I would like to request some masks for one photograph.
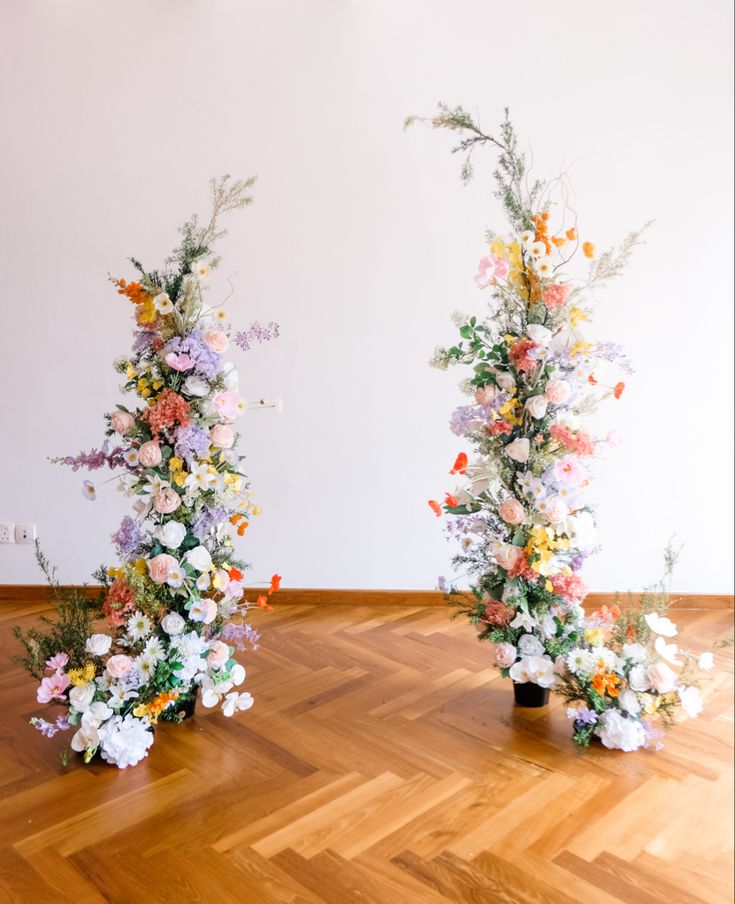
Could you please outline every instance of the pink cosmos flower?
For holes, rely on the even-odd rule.
[[[71,682],[68,676],[62,672],[58,671],[51,676],[43,678],[37,692],[37,701],[40,703],[48,703],[54,700],[63,700],[65,691],[69,686]]]
[[[553,467],[554,471],[554,475],[558,482],[567,486],[581,486],[587,481],[587,473],[574,458],[568,457],[555,462]]]
[[[509,269],[508,263],[504,260],[497,258],[493,255],[490,255],[481,259],[478,266],[478,271],[474,278],[476,285],[481,288],[487,287],[493,283],[495,279],[503,279],[508,275]]]
[[[68,655],[63,652],[59,652],[47,660],[45,664],[47,668],[57,672],[62,670],[67,664],[69,660]]]
[[[188,354],[178,354],[171,352],[165,356],[166,363],[173,369],[179,372],[183,372],[191,369],[194,365],[194,361]]]

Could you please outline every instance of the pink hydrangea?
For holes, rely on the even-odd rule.
[[[544,289],[543,296],[543,301],[548,310],[553,310],[562,307],[566,302],[569,296],[571,290],[569,286],[564,284],[551,284]]]

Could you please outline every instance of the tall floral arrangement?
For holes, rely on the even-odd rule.
[[[585,559],[596,548],[594,508],[589,495],[589,462],[613,441],[613,435],[596,436],[583,421],[605,399],[620,399],[625,387],[622,377],[632,369],[617,344],[587,340],[581,328],[592,316],[593,291],[623,271],[642,233],[632,232],[619,249],[598,255],[595,244],[580,237],[575,216],[565,202],[568,190],[562,178],[549,184],[531,179],[507,111],[496,137],[485,133],[465,109],[442,106],[429,125],[457,133],[461,139],[453,151],[464,153],[463,179],[472,178],[472,154],[484,144],[497,150],[496,193],[508,217],[508,231],[488,234],[488,248],[480,260],[474,280],[487,299],[486,313],[470,316],[457,312],[453,318],[460,333],[454,345],[437,348],[431,364],[439,368],[457,365],[470,369],[461,387],[470,398],[451,416],[451,431],[465,443],[449,473],[463,482],[429,504],[437,516],[448,515],[447,532],[462,545],[453,565],[471,582],[468,594],[441,578],[440,585],[479,630],[479,639],[493,642],[496,665],[519,686],[533,684],[548,690],[555,682],[555,662],[583,641],[583,601],[588,590],[580,574]]]
[[[112,538],[120,562],[95,574],[103,588],[98,601],[63,589],[39,548],[38,559],[52,585],[58,612],[43,628],[17,633],[26,648],[26,666],[39,680],[37,702],[61,704],[65,712],[54,721],[34,717],[33,724],[48,737],[71,728],[71,747],[88,761],[96,754],[122,768],[139,762],[153,742],[153,727],[159,719],[179,721],[192,709],[198,693],[205,708],[219,705],[227,717],[252,706],[253,698],[241,689],[246,673],[234,650],[257,645],[258,633],[247,621],[252,604],[266,609],[281,580],[276,574],[252,602],[246,595],[245,568],[232,543],[259,512],[238,451],[235,419],[247,409],[239,391],[237,369],[223,357],[232,340],[243,349],[278,336],[277,324],[257,325],[233,335],[223,305],[206,301],[209,278],[218,261],[213,248],[224,233],[218,226],[222,215],[250,204],[252,182],[225,178],[212,182],[212,214],[204,225],[195,216],[180,229],[181,241],[161,270],[148,270],[134,258],[135,279],[113,279],[117,292],[132,305],[135,323],[132,351],[114,364],[123,379],[122,391],[136,397],[134,405],[117,405],[107,417],[107,438],[101,449],[53,460],[77,469],[113,468],[121,490],[134,501],[134,515],[124,517]],[[84,481],[83,492],[92,501],[97,493],[92,481]]]

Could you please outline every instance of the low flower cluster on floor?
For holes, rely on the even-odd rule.
[[[464,441],[468,451],[460,451],[449,473],[462,482],[428,504],[437,517],[448,515],[447,533],[462,547],[453,564],[459,573],[451,582],[441,577],[439,585],[493,647],[496,665],[515,682],[555,687],[572,651],[586,650],[595,659],[582,604],[588,591],[580,572],[587,557],[596,549],[594,508],[589,496],[591,460],[616,441],[615,433],[596,435],[584,422],[604,399],[620,400],[632,367],[615,343],[590,341],[581,326],[592,318],[594,291],[622,272],[642,234],[633,231],[618,250],[598,254],[595,244],[579,235],[576,219],[566,203],[567,189],[563,178],[550,184],[531,180],[508,113],[496,138],[484,133],[466,110],[442,106],[429,125],[458,133],[461,142],[453,150],[465,153],[464,180],[472,176],[471,155],[476,148],[486,144],[498,150],[497,193],[510,222],[507,233],[488,233],[489,247],[479,262],[474,282],[487,298],[486,314],[472,317],[457,311],[452,317],[460,333],[454,345],[437,348],[431,363],[441,369],[458,364],[470,370],[461,387],[470,399],[452,414],[450,430]],[[470,580],[469,593],[458,589],[460,579]],[[582,257],[584,272],[573,265]]]
[[[159,719],[178,721],[200,692],[204,707],[220,706],[226,716],[248,709],[254,701],[242,688],[246,670],[235,658],[235,650],[257,645],[258,633],[247,621],[250,606],[270,609],[270,597],[280,587],[278,574],[252,600],[246,599],[245,566],[234,551],[233,538],[243,536],[252,517],[260,513],[243,468],[234,421],[248,407],[240,395],[237,369],[223,358],[230,342],[228,317],[221,305],[207,305],[206,292],[212,271],[218,262],[212,247],[224,233],[218,229],[219,216],[250,203],[252,180],[238,181],[227,178],[212,183],[213,213],[205,227],[194,217],[181,228],[182,241],[162,270],[149,271],[133,259],[138,275],[134,281],[113,280],[118,293],[132,304],[136,324],[131,354],[114,365],[124,379],[123,391],[138,396],[136,407],[118,406],[108,417],[108,437],[101,449],[53,461],[88,470],[114,468],[121,492],[134,499],[134,517],[126,516],[112,537],[120,562],[95,574],[104,589],[98,601],[62,589],[39,548],[38,560],[50,580],[57,604],[56,616],[43,629],[15,632],[26,647],[26,666],[40,680],[37,702],[61,704],[65,713],[53,721],[35,717],[32,724],[47,737],[71,729],[71,749],[83,754],[87,763],[96,754],[122,768],[140,762],[153,742],[152,729]],[[234,341],[243,349],[278,336],[276,323],[237,332]],[[83,494],[92,501],[97,494],[93,482],[83,481]],[[255,407],[280,407],[260,400]],[[95,630],[99,620],[104,618],[104,629]]]

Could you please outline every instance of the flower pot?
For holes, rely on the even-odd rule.
[[[194,691],[187,695],[181,697],[178,701],[177,712],[181,719],[184,720],[193,716],[195,712],[198,694],[198,687]]]
[[[544,688],[537,684],[529,682],[519,683],[514,682],[513,686],[516,705],[529,708],[538,708],[547,704],[549,699],[549,688]]]

